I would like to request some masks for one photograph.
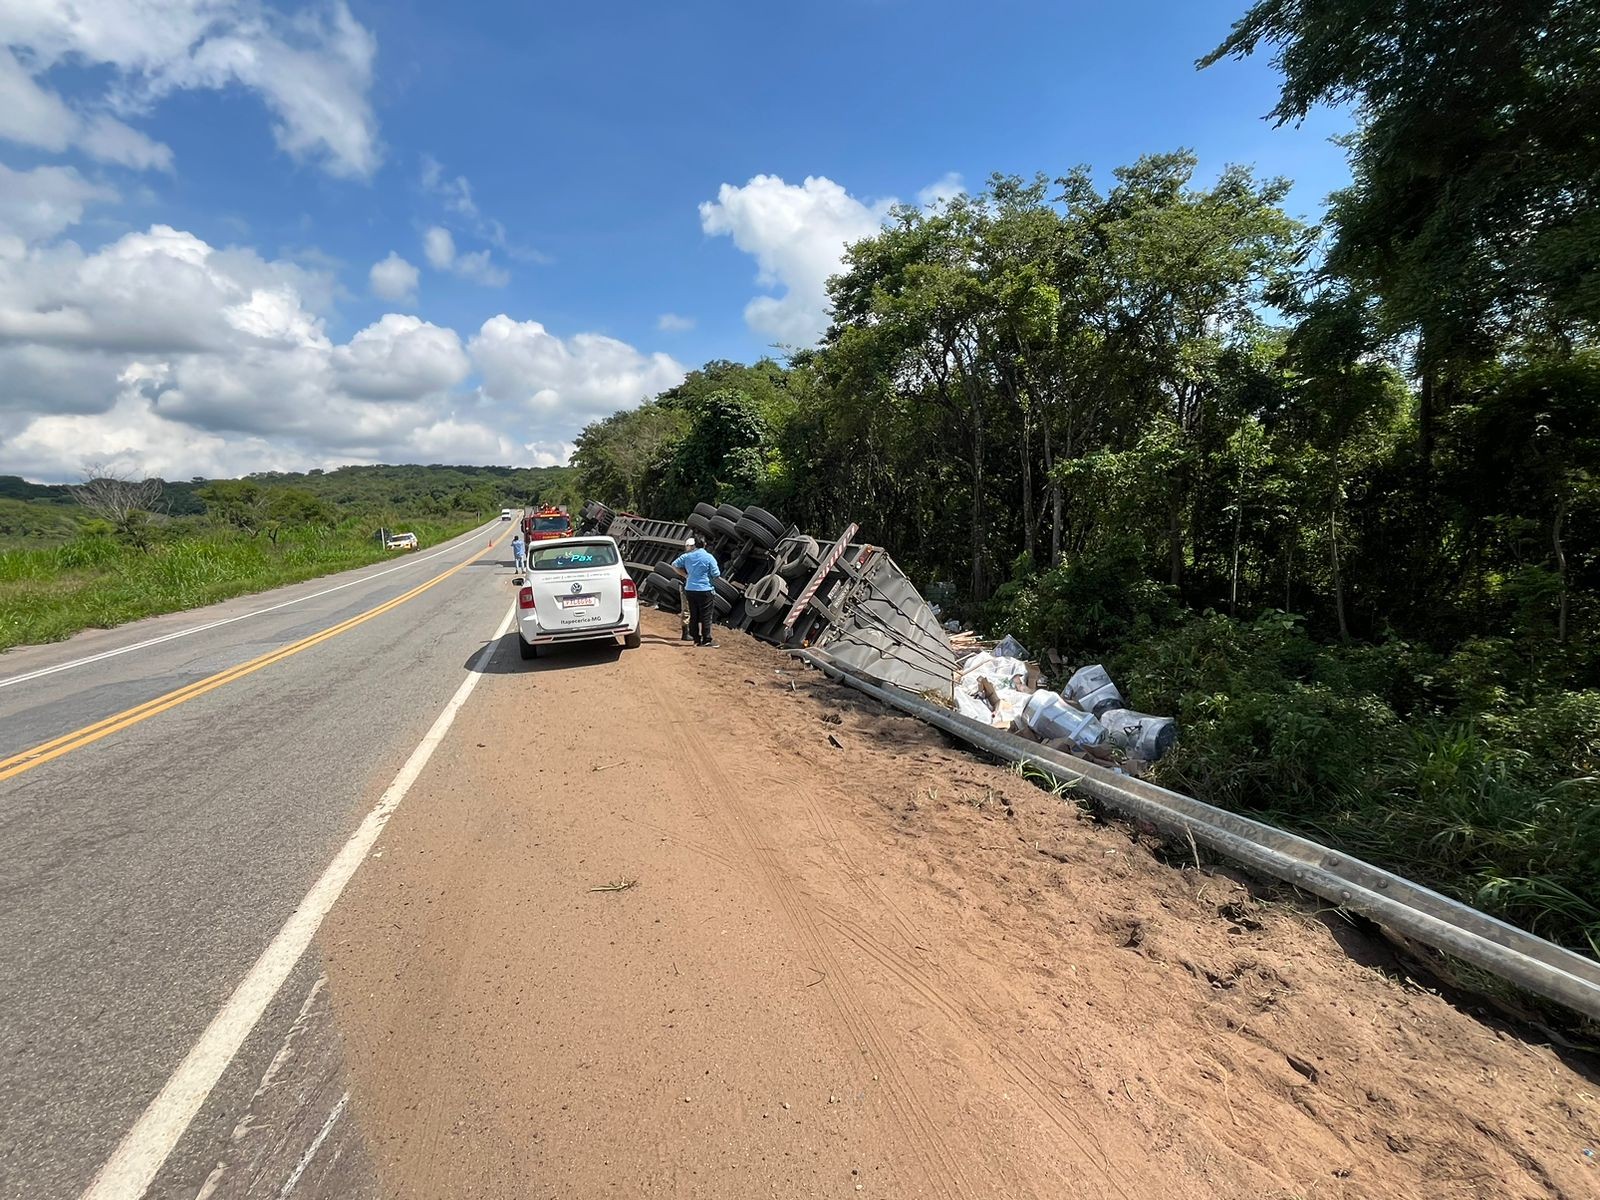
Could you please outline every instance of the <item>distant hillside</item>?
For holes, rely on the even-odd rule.
[[[359,509],[366,507],[408,507],[421,498],[448,505],[465,493],[493,494],[494,503],[520,504],[544,502],[571,502],[576,484],[574,469],[566,467],[529,468],[433,464],[349,466],[327,471],[253,473],[245,477],[264,485],[304,488],[335,503]],[[74,507],[69,485],[35,484],[15,475],[0,475],[0,500],[14,500]],[[217,480],[196,477],[186,481],[164,481],[164,508],[174,516],[204,513],[205,505],[195,494],[198,489]]]
[[[263,472],[246,477],[265,486],[302,487],[344,508],[365,512],[393,508],[425,513],[481,510],[539,502],[570,503],[575,500],[576,474],[571,467],[526,468],[432,465],[351,466],[325,472],[318,470],[301,473]],[[202,487],[206,481],[196,481],[180,487]]]

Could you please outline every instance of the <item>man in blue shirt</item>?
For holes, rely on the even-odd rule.
[[[697,536],[685,542],[686,552],[675,559],[673,565],[685,572],[684,594],[689,610],[689,633],[696,646],[716,648],[717,644],[712,638],[711,631],[714,590],[712,579],[721,577],[720,567],[715,557],[705,549],[703,539]]]
[[[522,573],[525,569],[526,563],[525,546],[519,531],[512,539],[511,546],[514,557],[514,568],[517,573]]]

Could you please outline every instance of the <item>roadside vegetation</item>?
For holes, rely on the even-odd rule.
[[[78,485],[54,487],[0,478],[0,648],[62,639],[86,628],[108,627],[160,613],[182,610],[395,557],[378,539],[378,529],[415,532],[422,548],[458,535],[512,505],[562,498],[571,474],[563,469],[527,470],[437,467],[355,467],[303,475],[261,475],[239,480],[195,480],[185,484],[123,477],[101,466]]]
[[[1410,4],[1381,15],[1346,0],[1272,0],[1254,6],[1212,57],[1271,51],[1285,76],[1277,121],[1294,123],[1320,102],[1351,103],[1359,124],[1348,144],[1354,179],[1313,226],[1284,209],[1287,184],[1236,166],[1202,180],[1188,152],[1156,153],[1104,175],[1087,168],[992,180],[976,195],[894,213],[883,232],[852,247],[830,289],[834,320],[818,348],[750,366],[712,362],[651,402],[589,426],[574,458],[584,496],[663,517],[683,515],[695,499],[761,504],[820,534],[856,520],[925,586],[947,585],[964,619],[1075,664],[1101,660],[1145,709],[1179,717],[1183,742],[1159,767],[1161,782],[1327,839],[1580,950],[1600,953],[1600,215],[1600,73],[1593,6]]]

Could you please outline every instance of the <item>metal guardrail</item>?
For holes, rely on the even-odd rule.
[[[1115,773],[981,724],[896,689],[882,687],[807,649],[789,653],[856,689],[1004,760],[1027,764],[1122,815],[1150,822],[1165,833],[1182,835],[1257,872],[1307,890],[1416,941],[1472,963],[1523,988],[1600,1021],[1600,962],[1569,950],[1392,873],[1299,836],[1143,781]]]

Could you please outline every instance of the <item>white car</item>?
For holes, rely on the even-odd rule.
[[[418,547],[418,538],[414,533],[407,532],[390,535],[385,542],[385,549],[391,551],[415,551]]]
[[[613,640],[631,649],[640,646],[640,613],[636,585],[623,564],[616,542],[607,536],[586,536],[554,539],[530,544],[527,569],[518,596],[519,649],[524,660],[537,657],[540,646],[588,640]]]

